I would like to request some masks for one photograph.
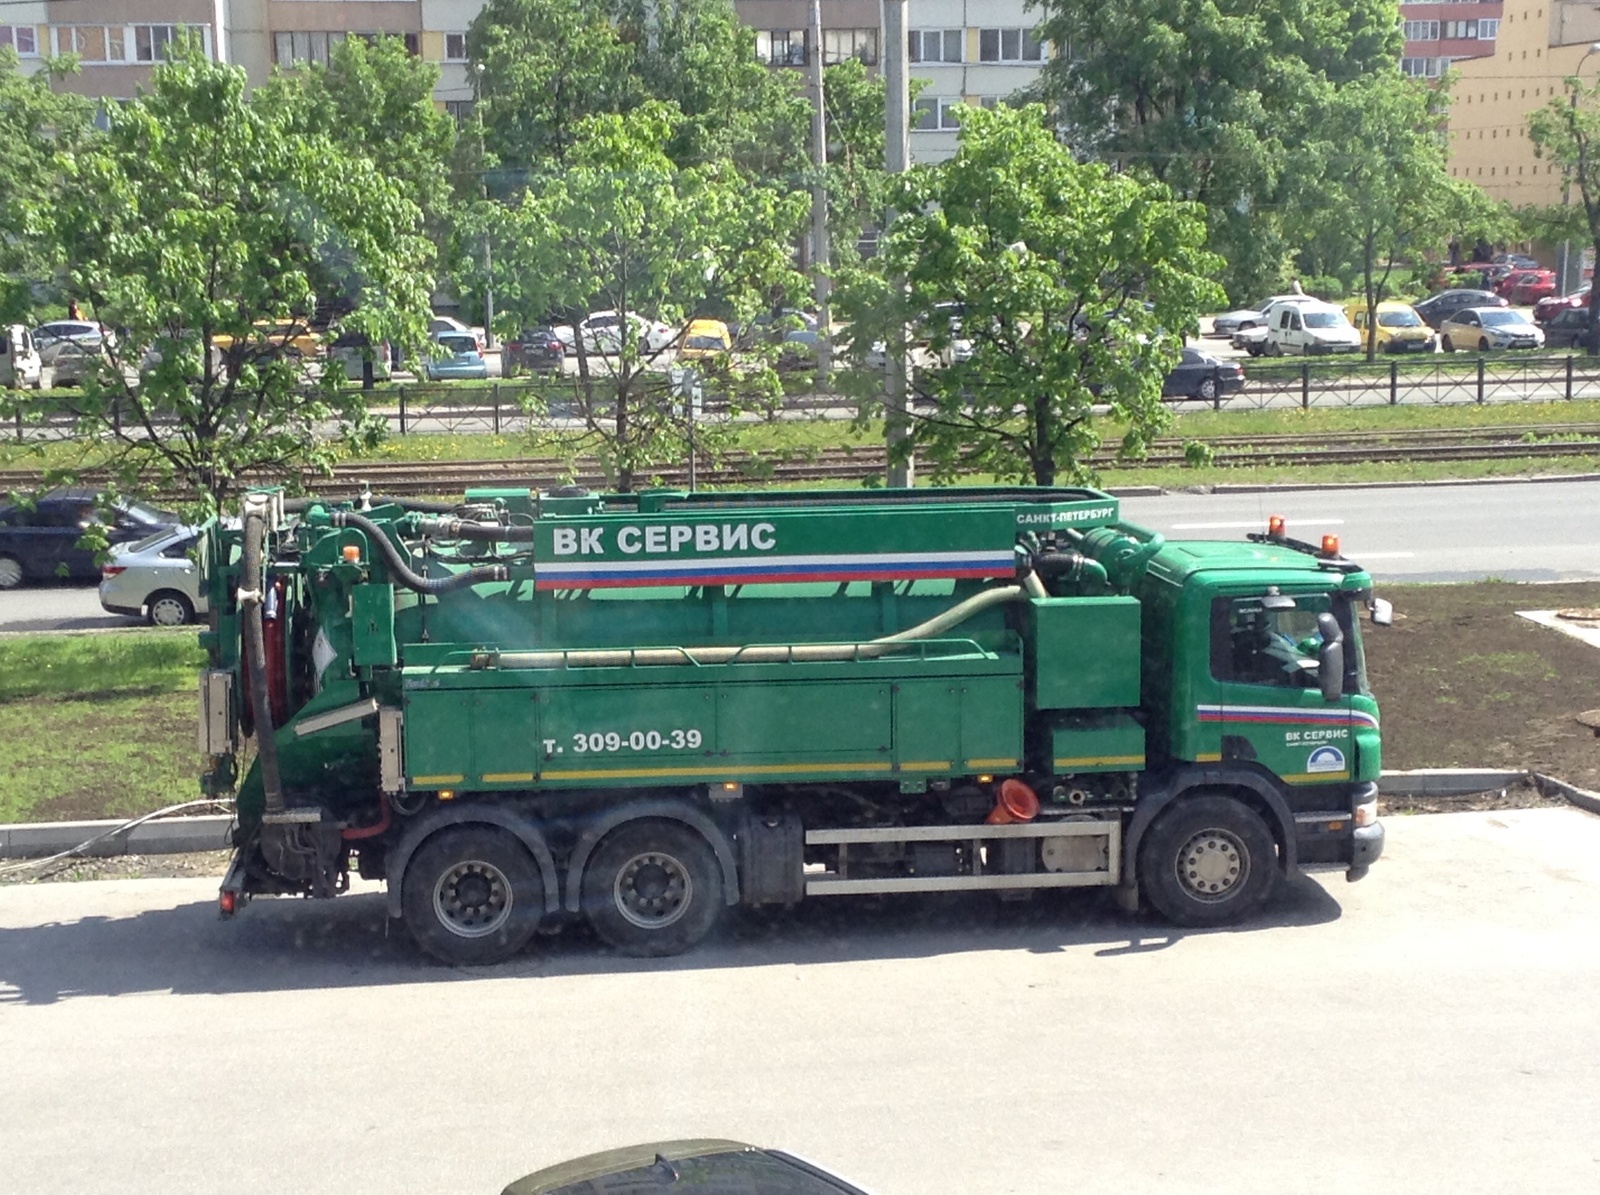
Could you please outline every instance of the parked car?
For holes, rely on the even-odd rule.
[[[391,351],[388,341],[379,341],[375,345],[365,333],[355,332],[340,333],[329,345],[327,352],[329,363],[338,362],[342,367],[346,380],[358,382],[365,382],[367,361],[371,361],[371,375],[374,381],[388,380],[391,375]]]
[[[155,626],[181,626],[208,612],[206,595],[199,581],[199,570],[191,555],[200,533],[196,527],[177,525],[160,529],[135,542],[112,546],[100,570],[99,601],[107,612],[145,618]]]
[[[868,1195],[861,1188],[789,1153],[729,1140],[700,1139],[651,1143],[589,1155],[532,1173],[507,1185],[501,1195],[650,1195],[655,1192],[701,1191],[718,1195]]]
[[[42,386],[42,362],[30,330],[21,324],[0,325],[0,387],[22,388],[28,386],[38,391]]]
[[[1503,265],[1516,269],[1525,269],[1529,270],[1539,268],[1539,262],[1532,257],[1524,254],[1512,253],[1501,253],[1493,256],[1491,264]]]
[[[1366,302],[1358,300],[1345,305],[1346,314],[1362,339],[1362,347],[1366,348],[1375,341],[1377,351],[1391,353],[1436,351],[1437,339],[1433,332],[1409,304],[1391,300],[1380,301],[1376,306],[1375,321],[1371,330],[1367,326],[1368,312]]]
[[[321,336],[304,321],[295,318],[277,319],[264,318],[252,321],[252,331],[247,341],[258,348],[250,355],[261,357],[279,354],[290,359],[309,359],[322,357],[325,347]],[[213,347],[226,353],[238,340],[232,333],[218,333],[212,337]]]
[[[1264,313],[1267,330],[1267,352],[1272,355],[1315,355],[1357,351],[1361,346],[1361,338],[1340,309],[1322,301],[1278,301],[1270,305]]]
[[[104,354],[103,342],[96,340],[63,338],[50,341],[43,346],[39,353],[42,367],[49,379],[52,387],[77,386],[95,372]]]
[[[619,353],[623,343],[622,316],[614,310],[594,311],[579,324],[584,353],[607,355]],[[657,353],[669,346],[676,339],[677,330],[658,320],[649,320],[635,312],[629,312],[627,318],[632,343],[637,344],[642,352]],[[568,351],[575,350],[578,337],[571,325],[560,325],[553,329]]]
[[[475,338],[470,334],[455,332],[437,332],[431,338],[445,349],[442,356],[427,358],[423,363],[423,374],[429,380],[460,379],[488,379],[488,364]]]
[[[1472,307],[1509,306],[1507,299],[1490,291],[1478,289],[1454,289],[1442,291],[1414,305],[1414,309],[1429,326],[1438,330],[1445,321],[1457,312]]]
[[[1213,402],[1219,395],[1237,392],[1243,388],[1245,379],[1244,369],[1236,362],[1227,362],[1204,350],[1185,347],[1182,351],[1180,363],[1170,371],[1163,382],[1162,398],[1190,398]]]
[[[1440,326],[1442,348],[1447,352],[1459,349],[1485,351],[1501,349],[1533,349],[1544,345],[1544,333],[1520,313],[1503,308],[1476,307],[1459,310]]]
[[[514,377],[523,371],[540,372],[561,372],[567,347],[551,327],[541,325],[521,329],[517,335],[503,344],[503,372],[506,377]]]
[[[94,321],[65,319],[47,322],[33,329],[33,334],[36,345],[41,351],[51,343],[63,340],[75,340],[115,348],[117,341],[114,333],[103,325]]]
[[[1213,324],[1213,334],[1219,336],[1232,336],[1240,332],[1265,327],[1265,311],[1276,303],[1320,302],[1312,296],[1301,294],[1271,296],[1255,307],[1237,309],[1214,317]]]
[[[1594,346],[1594,339],[1590,333],[1590,312],[1587,306],[1567,308],[1556,312],[1543,326],[1546,346],[1550,348],[1576,348],[1588,350]]]
[[[732,338],[727,325],[722,320],[708,319],[692,319],[685,328],[676,354],[679,359],[697,359],[726,353],[732,350]]]
[[[93,490],[71,488],[50,491],[29,502],[24,496],[9,496],[0,506],[0,589],[12,589],[27,581],[66,576],[75,579],[95,579],[101,574],[93,550],[78,545],[86,532],[97,525],[103,526],[106,540],[113,545],[136,541],[177,524],[177,515],[138,503],[120,500],[110,503]]]
[[[473,336],[480,353],[486,349],[486,336],[482,329],[470,326],[455,317],[436,315],[430,320],[429,331],[431,337],[439,333],[455,333]]]
[[[820,362],[820,336],[817,331],[808,329],[792,329],[785,333],[775,365],[776,369],[781,372],[809,370],[817,368]]]
[[[1590,285],[1586,283],[1578,290],[1565,295],[1548,297],[1535,303],[1533,314],[1535,321],[1542,324],[1551,319],[1559,312],[1565,309],[1584,307],[1589,301]]]
[[[820,331],[818,318],[813,314],[797,308],[783,307],[773,311],[763,312],[741,327],[734,329],[735,347],[749,349],[762,342],[782,342],[789,330],[796,330],[816,332]]]
[[[1528,306],[1535,304],[1541,299],[1553,296],[1556,288],[1555,271],[1540,269],[1514,271],[1499,282],[1495,289],[1513,305]]]

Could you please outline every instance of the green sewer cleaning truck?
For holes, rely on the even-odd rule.
[[[1331,866],[1359,879],[1383,849],[1376,801],[1381,755],[1377,707],[1365,681],[1359,616],[1384,621],[1388,607],[1331,538],[1316,546],[1287,538],[1280,522],[1242,542],[1175,542],[1121,521],[1117,499],[1089,488],[935,488],[931,490],[610,494],[477,489],[456,505],[374,497],[342,503],[251,492],[238,525],[210,525],[200,555],[212,613],[200,696],[206,791],[237,794],[236,854],[219,897],[228,916],[255,894],[338,895],[356,874],[386,881],[388,906],[426,952],[450,963],[492,963],[516,953],[537,929],[582,917],[615,949],[642,956],[681,952],[705,937],[729,905],[786,905],[821,896],[986,890],[1019,899],[1040,888],[1105,886],[1185,927],[1231,923],[1259,908],[1284,876]]]

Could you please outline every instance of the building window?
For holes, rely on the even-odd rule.
[[[874,65],[878,60],[878,31],[875,27],[854,29],[826,29],[823,34],[823,64],[835,64],[851,59],[856,59],[867,65]]]
[[[1436,20],[1409,20],[1404,22],[1403,36],[1406,41],[1436,41],[1440,39],[1440,22]]]
[[[1480,40],[1496,40],[1500,21],[1496,19],[1479,19],[1478,24],[1478,36]]]
[[[1426,78],[1438,78],[1442,72],[1441,64],[1448,60],[1430,57],[1426,58],[1417,57],[1415,58],[1402,58],[1401,63],[1402,72],[1408,76]]]
[[[472,119],[475,108],[475,100],[445,100],[444,107],[446,114],[453,118],[458,125],[463,125]]]
[[[278,32],[274,34],[274,54],[276,63],[286,67],[313,63],[326,66],[331,48],[341,43],[349,34],[341,31],[298,31],[294,32]]]
[[[806,34],[804,29],[757,31],[756,37],[757,57],[768,64],[776,66],[802,66],[806,64]]]
[[[1474,20],[1443,21],[1442,34],[1443,38],[1453,40],[1477,40],[1479,36],[1479,20]]]
[[[912,30],[909,35],[909,58],[912,63],[962,62],[963,58],[964,31],[960,29]]]
[[[16,26],[0,25],[0,48],[13,48],[19,57],[38,57],[38,47],[36,27],[29,25]]]
[[[212,57],[211,28],[205,25],[143,24],[131,26],[133,34],[133,62],[150,63],[165,60],[178,40],[186,34],[191,35],[198,40],[206,57]]]
[[[985,62],[1038,62],[1044,60],[1043,46],[1034,29],[1012,28],[980,29],[979,42],[979,60]]]
[[[467,35],[463,32],[456,33],[446,33],[444,39],[445,50],[444,55],[446,61],[455,62],[464,62],[468,60],[467,45]]]
[[[914,114],[913,131],[954,131],[960,128],[958,110],[962,103],[961,99],[947,99],[919,98],[914,104]]]

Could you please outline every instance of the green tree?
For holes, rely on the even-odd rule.
[[[638,0],[489,0],[473,23],[467,39],[470,58],[484,66],[479,91],[487,150],[503,172],[506,191],[527,174],[565,160],[585,116],[627,112],[652,98],[672,103],[683,116],[671,133],[668,155],[681,166],[727,157],[751,173],[778,178],[803,166],[808,110],[793,73],[768,71],[755,57],[755,33],[740,23],[728,0],[684,0],[668,5]]]
[[[1600,82],[1588,85],[1575,75],[1565,79],[1566,97],[1550,101],[1529,115],[1528,124],[1536,155],[1552,162],[1561,168],[1564,187],[1575,188],[1579,201],[1569,221],[1550,220],[1552,224],[1565,223],[1567,228],[1575,232],[1581,219],[1581,233],[1593,248],[1596,261],[1600,261]],[[1600,288],[1591,287],[1589,294],[1589,326],[1587,339],[1591,356],[1600,351]]]
[[[593,307],[618,313],[623,327],[659,318],[678,330],[713,296],[741,319],[750,319],[774,292],[803,288],[787,251],[806,211],[806,196],[752,184],[725,160],[680,167],[665,152],[683,118],[672,105],[652,101],[625,115],[596,115],[578,124],[562,170],[533,180],[515,207],[485,206],[478,211],[497,221],[494,287],[511,318],[532,323],[554,309],[580,316]],[[662,362],[629,333],[615,355],[600,355],[574,334],[579,372],[575,413],[581,428],[563,441],[570,454],[595,454],[620,490],[630,490],[660,465],[685,459],[688,449],[684,404]],[[772,370],[756,365],[718,378],[750,398],[779,394]]]
[[[971,342],[971,358],[919,371],[909,445],[931,464],[935,481],[974,471],[1046,485],[1089,476],[1086,460],[1100,443],[1093,420],[1093,404],[1109,403],[1112,417],[1128,426],[1122,450],[1136,456],[1169,419],[1160,399],[1163,377],[1177,360],[1184,334],[1196,331],[1198,314],[1223,298],[1213,279],[1223,263],[1204,249],[1204,214],[1196,205],[1175,200],[1163,184],[1080,161],[1054,138],[1042,107],[963,111],[958,153],[947,163],[913,168],[894,204],[900,214],[881,243],[882,271],[846,270],[837,306],[852,328],[847,351],[859,366],[878,343],[892,347],[907,326],[937,354],[953,340],[948,303],[960,303],[960,336]],[[878,377],[856,368],[845,382],[867,396],[862,415],[875,415]],[[883,280],[898,275],[908,280],[903,292]]]
[[[22,74],[14,49],[0,49],[0,129],[6,130],[0,138],[0,324],[31,320],[34,304],[33,286],[51,280],[59,261],[55,239],[51,234],[52,212],[60,194],[57,154],[70,152],[90,130],[91,105],[82,97],[54,92],[50,84],[63,67],[30,75]]]
[[[1322,109],[1320,120],[1301,149],[1294,209],[1306,228],[1343,247],[1360,280],[1360,298],[1367,307],[1367,328],[1374,327],[1377,303],[1385,297],[1392,268],[1401,257],[1448,240],[1451,230],[1468,225],[1487,202],[1480,189],[1449,176],[1439,132],[1448,95],[1391,68],[1355,79],[1336,89]],[[1377,342],[1369,335],[1366,355],[1373,360]]]
[[[420,234],[421,214],[401,183],[388,178],[365,156],[323,134],[308,132],[283,106],[246,103],[244,71],[209,61],[191,41],[155,70],[150,91],[108,111],[109,131],[85,144],[68,162],[56,223],[74,293],[86,300],[94,317],[121,330],[118,345],[73,403],[81,434],[100,451],[109,448],[119,481],[127,490],[188,490],[198,506],[222,509],[249,470],[294,471],[305,464],[326,465],[343,440],[374,435],[360,392],[340,387],[331,373],[312,382],[295,350],[317,296],[341,295],[350,309],[347,328],[419,346],[426,330],[429,245]]]
[[[1295,181],[1288,170],[1314,119],[1318,102],[1330,87],[1392,67],[1402,47],[1394,0],[1136,0],[1110,5],[1088,0],[1043,0],[1042,34],[1058,46],[1072,48],[1049,61],[1035,90],[1050,103],[1069,143],[1082,154],[1148,173],[1207,209],[1211,244],[1228,259],[1223,279],[1232,297],[1242,301],[1278,284],[1290,248],[1280,217]]]

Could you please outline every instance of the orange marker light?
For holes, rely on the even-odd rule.
[[[361,550],[359,546],[354,544],[346,544],[342,550],[343,558],[346,562],[353,563],[359,563],[361,556]]]
[[[1340,552],[1340,544],[1339,537],[1335,534],[1324,534],[1321,541],[1321,551],[1324,556],[1338,556]]]
[[[1285,521],[1283,516],[1279,515],[1270,515],[1268,522],[1268,536],[1275,538],[1282,538],[1285,534]]]

